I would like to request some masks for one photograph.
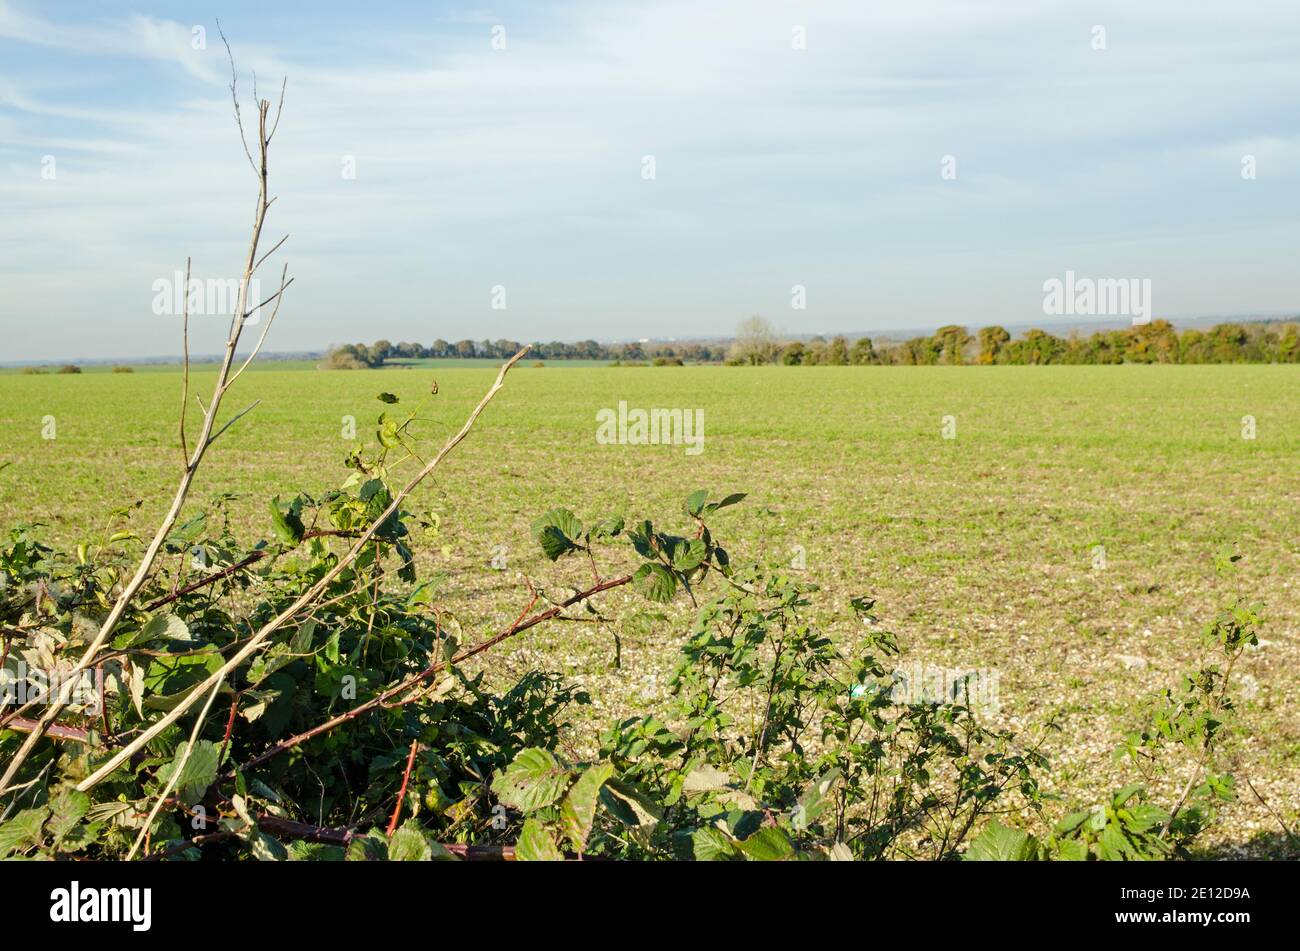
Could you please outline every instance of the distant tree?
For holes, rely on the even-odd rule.
[[[469,358],[475,356],[475,346],[472,340],[464,339],[459,341],[455,345],[455,356],[463,358]]]
[[[762,317],[755,315],[741,322],[737,328],[736,336],[728,355],[729,361],[742,364],[757,365],[774,362],[780,352],[780,348],[775,331],[771,324]]]
[[[63,374],[78,374],[82,373],[82,369],[78,366],[69,364],[66,364],[59,367],[56,373]]]
[[[371,366],[368,348],[363,345],[347,344],[330,349],[321,365],[323,369],[339,370],[350,369],[363,369]]]
[[[1003,327],[996,325],[980,328],[978,335],[980,350],[977,360],[981,365],[990,365],[998,362],[1004,346],[1010,339],[1010,335]]]
[[[792,341],[787,343],[782,352],[781,359],[782,364],[789,366],[794,366],[801,365],[805,355],[805,348],[803,343],[799,341]]]
[[[375,341],[369,349],[371,359],[377,363],[381,363],[393,353],[393,347],[390,341],[383,339]]]
[[[835,336],[831,342],[827,350],[825,361],[826,365],[843,366],[849,364],[849,353],[846,339],[842,336]]]
[[[429,349],[429,356],[436,358],[442,358],[450,356],[452,351],[451,346],[446,340],[440,338],[435,340]]]
[[[873,346],[871,338],[864,337],[858,339],[854,344],[850,356],[851,362],[856,365],[869,365],[877,362],[878,358]]]
[[[938,329],[932,339],[931,348],[935,354],[935,362],[939,362],[949,365],[959,365],[964,362],[963,357],[964,351],[971,338],[965,327],[954,325],[948,325]]]

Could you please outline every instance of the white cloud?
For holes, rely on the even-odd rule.
[[[461,336],[570,337],[725,332],[738,315],[761,310],[795,330],[788,285],[809,280],[815,330],[1022,319],[1023,292],[1086,254],[1125,273],[1164,273],[1164,300],[1186,311],[1290,307],[1297,280],[1270,267],[1283,253],[1261,239],[1256,273],[1227,287],[1205,287],[1203,248],[1191,255],[1169,240],[1193,227],[1239,249],[1243,217],[1270,234],[1299,190],[1293,105],[1300,82],[1300,12],[1281,2],[1244,3],[1223,14],[1161,0],[1146,4],[1058,2],[683,2],[643,4],[434,10],[418,21],[376,22],[352,44],[340,44],[325,10],[299,31],[268,30],[256,16],[226,21],[246,95],[255,70],[262,95],[276,97],[280,75],[289,75],[285,120],[273,148],[274,228],[293,232],[286,253],[299,280],[276,328],[276,348],[303,348],[372,333],[396,339]],[[10,335],[15,357],[55,355],[75,340],[89,353],[128,354],[162,346],[149,305],[148,285],[190,254],[208,274],[236,267],[254,196],[229,111],[226,53],[210,23],[206,50],[191,50],[191,24],[141,16],[73,24],[0,0],[0,41],[51,65],[0,82],[0,200],[21,239],[5,243],[11,316],[43,315]],[[1248,147],[1260,152],[1261,180],[1243,186],[1234,153]],[[489,311],[488,287],[511,286],[511,310]],[[59,179],[40,179],[39,155],[57,154]],[[956,155],[958,181],[939,180],[939,159]],[[1107,24],[1107,50],[1091,50],[1089,30]],[[492,50],[490,28],[506,25],[508,50]],[[658,180],[640,179],[644,154],[656,156]],[[807,27],[808,50],[791,50],[793,26]],[[340,177],[342,157],[355,156],[358,179]]]

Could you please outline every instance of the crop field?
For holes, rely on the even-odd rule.
[[[681,499],[695,488],[750,494],[713,521],[733,552],[792,562],[823,589],[817,619],[835,638],[850,642],[862,633],[847,602],[861,593],[876,597],[883,624],[899,636],[907,663],[997,672],[997,720],[1032,736],[1057,723],[1046,742],[1052,787],[1102,797],[1120,774],[1110,761],[1136,701],[1174,682],[1202,656],[1201,627],[1238,596],[1262,605],[1263,639],[1234,670],[1244,723],[1231,748],[1241,798],[1205,846],[1222,855],[1273,851],[1281,830],[1244,780],[1294,829],[1300,802],[1300,366],[945,367],[917,368],[532,367],[523,362],[466,440],[413,496],[412,510],[437,515],[438,530],[416,540],[420,573],[440,580],[452,612],[472,642],[509,624],[528,600],[525,579],[560,589],[574,568],[544,560],[528,530],[537,514],[561,504],[588,520],[612,514],[684,528]],[[182,462],[176,438],[181,376],[175,369],[144,374],[0,375],[0,527],[38,515],[48,540],[68,545],[97,534],[109,509],[143,500],[130,525],[147,538],[170,501]],[[356,439],[372,439],[380,391],[397,394],[404,409],[425,402],[414,431],[432,452],[457,428],[493,380],[489,369],[450,366],[335,372],[269,365],[242,376],[225,417],[261,401],[214,445],[191,496],[193,506],[230,491],[232,522],[247,546],[271,535],[268,497],[324,493],[348,476],[341,462]],[[647,602],[617,590],[602,601],[608,624],[544,624],[484,659],[491,677],[504,679],[534,667],[558,671],[592,696],[567,743],[588,750],[610,719],[649,711],[664,694],[692,608],[680,601],[663,609],[670,621],[646,624]],[[620,405],[704,412],[703,452],[691,456],[684,445],[600,444],[596,413]],[[215,369],[197,368],[190,392],[209,393]],[[1224,553],[1243,556],[1225,569]]]

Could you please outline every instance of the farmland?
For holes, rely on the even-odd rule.
[[[998,670],[1000,718],[1030,734],[1056,716],[1061,729],[1047,740],[1052,786],[1101,797],[1119,775],[1109,762],[1136,700],[1171,683],[1200,656],[1199,629],[1222,604],[1240,595],[1262,604],[1264,641],[1235,670],[1246,728],[1230,748],[1236,767],[1290,824],[1300,808],[1300,700],[1295,693],[1300,631],[1300,366],[662,368],[532,367],[524,362],[463,444],[413,496],[412,510],[437,514],[439,531],[417,541],[421,574],[440,579],[452,610],[472,640],[510,623],[525,601],[520,572],[542,584],[559,577],[530,539],[529,522],[548,507],[564,504],[586,519],[614,512],[634,518],[680,512],[681,498],[695,487],[750,493],[745,503],[716,516],[733,552],[801,560],[807,577],[824,588],[817,619],[841,641],[860,635],[847,599],[868,592],[912,660],[953,668]],[[181,375],[174,370],[132,374],[0,375],[0,480],[0,527],[37,517],[48,540],[69,545],[101,531],[107,510],[143,500],[130,525],[147,538],[170,499],[181,462],[175,434]],[[249,545],[271,533],[266,499],[334,488],[345,476],[347,416],[356,420],[357,439],[369,439],[384,390],[430,418],[413,430],[431,449],[456,430],[492,380],[492,370],[447,365],[331,373],[271,364],[242,376],[225,417],[261,401],[213,447],[191,498],[199,504],[218,491],[238,494],[229,509],[237,532]],[[557,670],[592,694],[572,743],[589,749],[595,729],[617,716],[646,712],[663,696],[690,605],[673,603],[667,622],[647,623],[645,601],[615,591],[606,608],[621,612],[610,625],[561,624],[540,627],[492,657],[491,676],[505,678],[535,666]],[[704,410],[704,452],[692,457],[679,445],[599,445],[595,414],[622,401],[633,407]],[[1243,798],[1206,846],[1266,848],[1278,827],[1241,782]],[[208,393],[214,368],[194,371],[190,391]],[[1244,556],[1230,572],[1215,563],[1225,550]],[[1245,416],[1254,418],[1254,439],[1242,437]]]

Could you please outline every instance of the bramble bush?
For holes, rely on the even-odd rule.
[[[986,724],[966,692],[937,703],[898,699],[892,663],[901,650],[864,596],[851,602],[862,633],[833,639],[808,619],[817,588],[780,567],[745,561],[724,548],[713,528],[745,496],[694,492],[660,525],[612,514],[585,522],[563,507],[540,514],[532,529],[543,555],[574,573],[569,589],[529,587],[518,621],[484,642],[469,644],[435,584],[417,577],[415,551],[438,542],[437,518],[397,507],[395,473],[415,455],[414,412],[400,413],[392,395],[382,393],[376,446],[349,451],[346,477],[332,490],[269,500],[266,537],[248,547],[229,530],[228,494],[219,495],[168,533],[156,566],[95,662],[89,687],[78,690],[0,799],[0,857],[304,859],[561,858],[744,860],[815,859],[1136,859],[1184,856],[1233,795],[1232,778],[1218,771],[1216,752],[1234,714],[1228,676],[1261,622],[1252,609],[1233,607],[1207,626],[1221,659],[1152,700],[1119,751],[1139,776],[1104,802],[1054,818],[1057,803],[1042,790],[1044,735],[1030,741]],[[65,553],[40,542],[40,525],[16,526],[0,549],[0,611],[7,704],[0,715],[0,760],[8,760],[38,722],[24,714],[41,705],[41,679],[71,668],[113,604],[141,544],[123,508],[95,535]],[[601,594],[626,585],[653,605],[688,598],[699,606],[660,712],[609,724],[584,760],[560,743],[570,709],[589,698],[557,673],[534,669],[512,683],[491,683],[473,658],[558,617],[608,618]],[[98,781],[95,774],[344,561],[339,548],[374,529],[359,555],[185,717],[170,724]],[[1173,803],[1158,805],[1149,790],[1171,775],[1182,785]]]

